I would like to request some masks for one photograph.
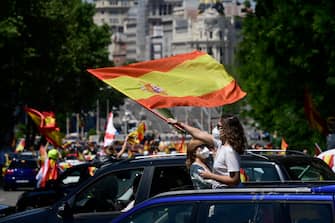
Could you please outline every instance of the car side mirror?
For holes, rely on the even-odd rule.
[[[57,216],[60,218],[64,219],[71,218],[73,216],[73,212],[72,209],[67,202],[63,202],[58,208],[57,212]]]

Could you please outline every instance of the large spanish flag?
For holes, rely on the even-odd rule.
[[[203,52],[197,51],[193,52],[160,59],[131,64],[127,66],[92,69],[88,69],[89,72],[109,85],[145,107],[151,109],[181,106],[215,107],[233,103],[243,98],[246,94],[238,85],[236,81],[227,73],[223,65],[219,63],[209,55]]]
[[[37,126],[40,133],[42,135],[46,137],[47,141],[57,147],[62,147],[62,137],[60,133],[60,131],[56,124],[56,121],[55,116],[53,112],[40,112],[35,109],[30,108],[26,107],[25,110],[30,117]]]

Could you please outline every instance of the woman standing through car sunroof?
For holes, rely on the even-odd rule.
[[[184,129],[195,138],[201,140],[205,142],[209,145],[213,145],[216,149],[216,153],[214,157],[213,171],[202,171],[200,174],[203,178],[215,180],[217,183],[213,185],[213,188],[217,188],[231,186],[236,186],[240,184],[240,154],[243,154],[244,150],[247,146],[247,142],[242,125],[237,117],[230,115],[223,115],[220,119],[217,126],[219,130],[220,134],[220,143],[210,134],[197,128],[188,125],[184,123],[180,123],[175,120],[171,119],[168,120],[168,123],[182,127]]]

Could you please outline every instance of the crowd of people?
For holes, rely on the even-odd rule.
[[[41,143],[42,140],[37,140],[36,144],[26,147],[23,139],[18,142],[16,147],[12,149],[11,154],[5,153],[4,157],[7,157],[3,163],[3,174],[9,165],[12,158],[28,152],[32,154],[36,159],[39,165],[39,171],[36,177],[37,183],[36,187],[45,187],[49,185],[47,183],[57,179],[64,170],[74,165],[84,162],[105,162],[111,160],[116,160],[128,158],[132,158],[136,156],[151,155],[156,155],[174,153],[182,153],[186,152],[186,144],[185,139],[177,138],[167,141],[162,140],[150,132],[144,136],[143,140],[139,141],[133,131],[122,140],[114,140],[112,144],[105,146],[101,143],[92,142],[83,140],[69,141],[65,141],[61,148],[57,148],[49,143]]]
[[[37,187],[45,187],[48,180],[56,180],[60,173],[73,164],[67,160],[75,160],[80,162],[93,161],[120,160],[118,159],[131,158],[141,155],[151,155],[177,153],[186,153],[186,165],[189,169],[191,178],[195,188],[200,189],[239,186],[241,182],[240,175],[240,156],[246,148],[259,149],[268,148],[268,145],[262,146],[258,144],[248,145],[246,134],[240,121],[235,115],[223,115],[210,133],[174,119],[166,119],[167,123],[179,129],[182,129],[193,138],[187,140],[183,137],[177,138],[173,141],[166,142],[152,134],[147,134],[142,140],[138,140],[133,132],[127,135],[123,141],[114,140],[113,143],[107,146],[93,142],[78,141],[74,142],[65,142],[62,148],[57,149],[48,144],[40,147],[39,151],[33,150],[33,152],[37,152],[40,166],[40,170],[36,177],[37,181]]]

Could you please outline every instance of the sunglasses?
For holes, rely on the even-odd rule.
[[[202,145],[199,145],[195,148],[201,148],[202,149],[206,147],[209,148],[209,146],[205,144],[200,144]]]

